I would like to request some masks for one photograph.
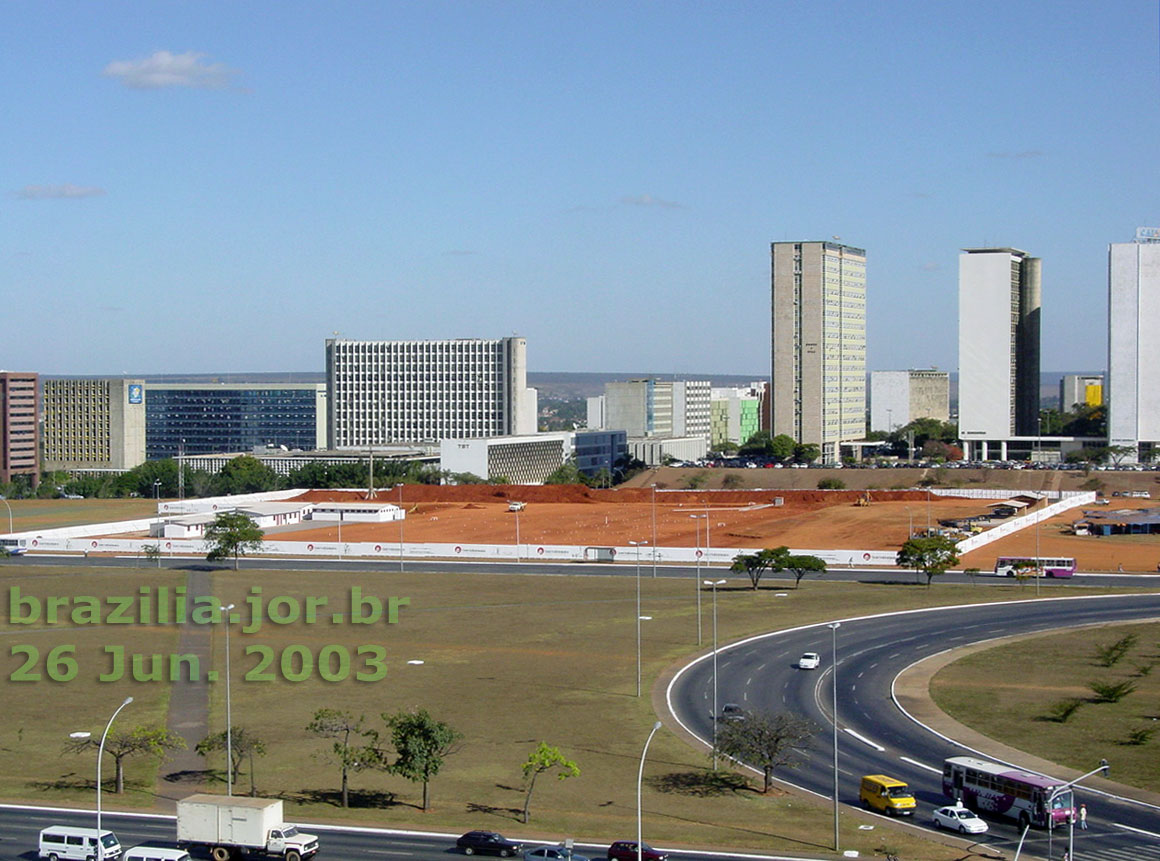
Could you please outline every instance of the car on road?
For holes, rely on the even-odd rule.
[[[988,831],[988,824],[972,811],[964,807],[956,805],[939,807],[933,813],[933,825],[937,828],[944,828],[964,834],[980,834]]]
[[[523,844],[507,839],[497,832],[483,830],[469,831],[457,839],[456,846],[468,855],[477,854],[488,854],[503,857],[515,856],[523,852]]]
[[[607,852],[608,861],[637,861],[637,841],[625,841],[613,842]],[[646,843],[641,843],[640,857],[641,861],[666,861],[668,854],[654,849]]]
[[[732,703],[727,703],[722,708],[718,719],[722,721],[740,721],[745,720],[746,716],[744,708],[738,704]]]
[[[524,861],[590,861],[588,857],[573,853],[572,849],[564,845],[546,845],[525,851],[523,855]]]
[[[811,670],[819,668],[821,661],[820,655],[815,652],[805,652],[799,659],[798,664],[798,668],[804,670]]]

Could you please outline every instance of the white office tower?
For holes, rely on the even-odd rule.
[[[960,257],[959,276],[959,433],[971,459],[993,457],[992,442],[1005,458],[1006,442],[1016,436],[1035,437],[1038,431],[1041,280],[1041,261],[1013,248],[965,249]]]
[[[526,340],[518,337],[493,340],[469,339],[434,341],[354,341],[330,338],[326,342],[326,368],[329,405],[328,436],[330,448],[364,447],[402,442],[435,442],[439,440],[534,434],[537,429],[537,392],[526,385]]]
[[[949,420],[949,373],[935,369],[913,369],[902,371],[875,371],[870,373],[870,430],[892,432],[920,418],[931,418],[945,422]]]
[[[1108,428],[1110,446],[1131,446],[1139,459],[1150,460],[1160,439],[1160,228],[1139,228],[1135,242],[1111,244],[1109,249]]]

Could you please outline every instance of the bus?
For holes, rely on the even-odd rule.
[[[1021,826],[1052,827],[1067,823],[1075,814],[1072,791],[1066,782],[1026,771],[1010,766],[969,757],[953,757],[945,760],[943,772],[943,791],[946,796],[976,811],[998,814],[1017,820]]]
[[[1037,576],[1053,578],[1071,578],[1075,573],[1076,567],[1075,558],[1017,557],[1001,557],[995,562],[994,575],[1013,577],[1019,569],[1027,570],[1028,576]]]

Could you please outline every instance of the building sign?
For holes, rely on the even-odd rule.
[[[128,388],[128,400],[129,404],[143,404],[143,386],[139,384],[130,384]]]
[[[1160,227],[1138,227],[1136,233],[1136,241],[1156,241],[1160,240]]]

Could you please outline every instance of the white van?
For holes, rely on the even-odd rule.
[[[126,851],[121,861],[191,861],[191,857],[185,850],[144,846],[139,846]]]
[[[41,830],[39,837],[39,858],[51,861],[59,861],[63,859],[75,859],[79,861],[86,861],[97,858],[97,829],[66,826],[51,826]],[[101,857],[110,861],[120,858],[122,850],[118,840],[112,831],[101,829],[100,834],[102,849]]]

